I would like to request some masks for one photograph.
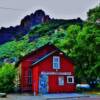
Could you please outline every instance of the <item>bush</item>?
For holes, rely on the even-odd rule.
[[[13,92],[14,88],[14,82],[16,74],[16,68],[15,70],[14,65],[7,63],[3,64],[3,65],[0,69],[0,92],[7,92],[5,93]]]

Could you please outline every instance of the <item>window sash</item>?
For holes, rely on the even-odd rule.
[[[53,69],[60,69],[60,57],[58,56],[53,56]]]
[[[29,69],[28,74],[28,84],[30,84],[31,86],[32,82],[32,71],[33,70]]]
[[[25,81],[26,83],[30,85],[32,84],[32,70],[30,69],[27,71],[25,71],[25,77],[24,75]]]

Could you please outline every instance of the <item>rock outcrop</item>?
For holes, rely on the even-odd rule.
[[[24,17],[21,21],[20,25],[14,26],[16,27],[11,26],[7,28],[1,27],[0,32],[0,44],[2,44],[9,41],[16,39],[20,39],[23,35],[27,34],[33,26],[46,22],[50,20],[50,17],[48,15],[47,16],[43,10],[37,10],[33,15],[33,13]]]

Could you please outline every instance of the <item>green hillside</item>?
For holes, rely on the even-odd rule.
[[[1,63],[6,59],[8,59],[10,62],[10,60],[12,61],[17,59],[18,60],[23,56],[25,55],[34,49],[40,47],[40,46],[45,44],[46,41],[46,43],[52,41],[53,42],[55,37],[61,33],[62,36],[60,36],[59,39],[62,37],[64,38],[65,34],[66,34],[66,30],[68,26],[76,24],[77,25],[82,26],[83,23],[81,19],[75,19],[73,20],[52,20],[48,22],[41,24],[38,25],[32,28],[30,32],[20,40],[19,41],[17,40],[6,43],[2,45],[0,45],[0,59]],[[63,31],[64,33],[62,33]],[[49,40],[50,38],[50,41]]]
[[[30,32],[30,36],[33,36],[35,33],[37,36],[50,35],[53,33],[54,33],[54,31],[60,27],[64,28],[64,29],[68,27],[69,25],[76,24],[82,26],[83,25],[83,21],[79,18],[75,19],[67,20],[53,19],[47,22],[36,26],[32,28],[32,30]]]

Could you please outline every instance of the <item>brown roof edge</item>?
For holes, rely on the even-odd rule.
[[[54,46],[52,47],[58,48],[56,47],[52,44],[49,42],[40,47],[36,49],[22,57],[20,59],[15,65],[15,67],[19,67],[18,66],[22,60],[23,60],[29,56],[33,53],[34,53],[39,50],[40,50],[45,47],[49,45]]]

